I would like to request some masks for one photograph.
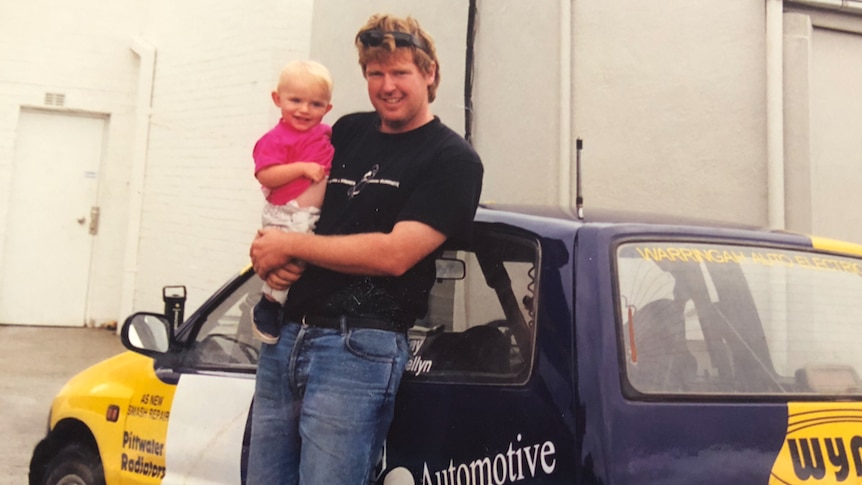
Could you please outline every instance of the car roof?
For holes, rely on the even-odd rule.
[[[646,230],[680,234],[723,235],[755,241],[780,243],[819,250],[830,253],[849,256],[862,257],[862,244],[783,229],[773,229],[757,225],[684,216],[641,212],[598,209],[584,209],[584,219],[579,219],[575,210],[557,206],[484,203],[480,205],[476,220],[491,222],[512,222],[527,229],[539,227],[550,230],[548,222],[564,232],[574,232],[585,226],[622,227],[627,226],[634,230]],[[525,224],[525,220],[532,220],[530,224]]]
[[[641,224],[676,225],[762,231],[769,231],[768,228],[751,224],[744,224],[739,222],[715,220],[687,216],[594,208],[584,209],[584,220],[578,219],[576,209],[567,209],[559,206],[482,203],[479,209],[492,212],[505,212],[582,223],[620,224],[624,223]]]

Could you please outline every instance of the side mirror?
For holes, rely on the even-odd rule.
[[[129,349],[148,356],[155,356],[168,353],[172,339],[172,323],[166,316],[158,314],[141,312],[132,315],[124,322],[121,332],[121,339],[124,346]]]
[[[449,258],[438,258],[436,261],[436,278],[439,280],[460,280],[465,278],[466,274],[466,266],[464,260]]]

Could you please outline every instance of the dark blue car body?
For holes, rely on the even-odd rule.
[[[585,221],[562,209],[522,208],[480,208],[471,242],[447,241],[438,263],[427,314],[408,331],[412,354],[397,396],[395,417],[373,478],[382,485],[497,485],[513,483],[642,485],[647,484],[859,484],[862,471],[862,354],[856,349],[862,336],[862,246],[748,227],[587,211]],[[54,400],[48,436],[36,447],[31,464],[31,483],[43,483],[45,477],[84,483],[151,483],[141,475],[157,470],[160,483],[244,483],[259,342],[252,340],[252,308],[260,297],[261,283],[249,266],[235,276],[181,323],[182,299],[166,294],[164,314],[141,313],[129,317],[122,329],[123,342],[132,351],[80,373]],[[131,436],[148,446],[131,448]]]
[[[711,483],[722,484],[797,483],[827,466],[816,459],[818,450],[794,458],[795,476],[773,470],[788,433],[788,395],[693,394],[650,395],[627,391],[614,260],[615,248],[622,242],[644,240],[692,241],[812,250],[812,240],[803,236],[738,227],[721,227],[674,221],[659,223],[637,218],[624,219],[605,217],[605,222],[582,222],[561,212],[517,213],[482,211],[476,219],[484,224],[516,227],[536,237],[541,249],[541,276],[534,362],[528,381],[518,385],[445,384],[414,381],[406,377],[399,394],[396,416],[386,446],[384,470],[408,469],[415,483],[445,484],[514,483],[641,485]]]

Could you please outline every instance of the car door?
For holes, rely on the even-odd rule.
[[[431,293],[428,316],[410,330],[412,355],[396,401],[396,413],[377,472],[379,482],[390,485],[476,483],[570,483],[574,474],[566,457],[573,453],[573,390],[571,378],[571,324],[565,280],[570,283],[569,251],[545,251],[546,246],[565,247],[560,241],[541,241],[535,236],[505,226],[477,224],[474,242],[469,246],[452,246],[443,254],[446,261],[462,262],[465,271],[451,279],[439,278]]]
[[[173,369],[167,374],[178,382],[171,407],[166,443],[166,472],[162,484],[211,483],[239,484],[244,480],[248,422],[253,393],[259,344],[252,338],[252,309],[260,294],[261,280],[246,272],[233,284],[216,300],[204,305],[203,309],[192,317],[193,326],[188,336],[187,343]]]

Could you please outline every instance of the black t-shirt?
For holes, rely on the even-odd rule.
[[[462,137],[444,125],[438,118],[410,132],[398,134],[388,134],[379,132],[380,120],[375,112],[345,115],[334,124],[332,138],[335,154],[321,215],[315,233],[323,235],[342,235],[373,232],[389,233],[397,222],[409,220],[423,222],[450,238],[468,241],[472,238],[472,223],[481,190],[483,169],[478,155]],[[438,249],[400,277],[371,277],[344,274],[313,266],[308,267],[301,278],[290,289],[285,308],[287,316],[295,320],[306,314],[327,315],[375,316],[408,326],[427,312],[428,294],[435,278],[435,259],[441,254]]]

